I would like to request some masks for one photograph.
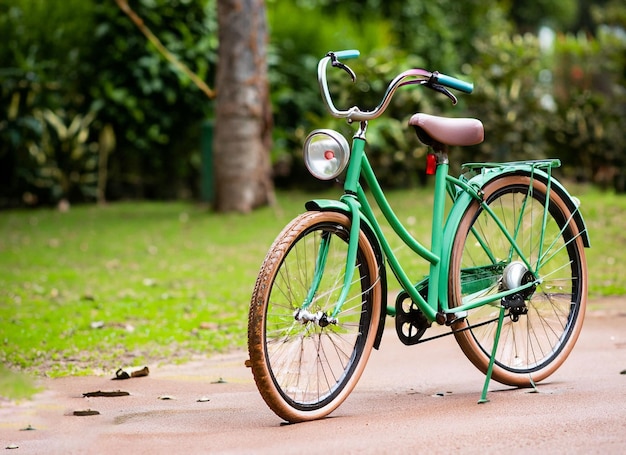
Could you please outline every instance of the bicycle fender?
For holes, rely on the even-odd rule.
[[[380,243],[371,226],[368,220],[362,214],[360,215],[361,223],[361,227],[373,248],[379,267],[379,272],[381,283],[381,309],[376,336],[373,347],[379,349],[384,329],[386,316],[387,286],[385,259]],[[343,213],[351,219],[351,214],[348,205],[338,200],[321,199],[307,201],[305,208],[310,211],[331,211]]]
[[[549,176],[544,170],[537,168],[533,168],[532,164],[513,163],[508,166],[503,165],[504,172],[499,171],[495,172],[484,172],[474,177],[470,180],[470,184],[476,182],[481,188],[494,179],[494,178],[506,175],[521,175],[532,176],[545,184],[551,181],[551,190],[556,192],[559,196],[566,204],[568,208],[573,214],[573,219],[581,235],[584,247],[588,248],[591,246],[586,224],[579,209],[580,201],[570,195],[563,185],[555,178]]]
[[[542,170],[535,168],[528,164],[515,164],[508,166],[504,165],[495,172],[482,172],[470,179],[469,184],[475,188],[482,188],[496,178],[509,175],[519,175],[532,176],[545,184],[551,180],[551,190],[556,192],[573,214],[573,219],[580,233],[583,243],[587,249],[591,246],[586,224],[579,209],[580,202],[573,198],[559,181]],[[452,246],[457,229],[462,217],[474,199],[468,192],[461,192],[451,210],[444,226],[444,231],[440,272],[439,289],[443,308],[448,308],[448,280]]]
[[[444,225],[442,244],[442,252],[439,273],[439,300],[440,309],[449,309],[448,298],[448,290],[449,270],[452,248],[457,229],[462,218],[473,199],[473,198],[468,192],[461,192],[453,205]]]

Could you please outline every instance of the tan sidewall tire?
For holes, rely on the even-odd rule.
[[[324,417],[333,411],[346,399],[357,383],[367,363],[376,335],[376,325],[379,321],[381,308],[381,283],[376,275],[370,277],[374,282],[372,290],[372,311],[368,333],[362,354],[352,375],[338,396],[324,407],[311,411],[303,411],[295,409],[286,402],[274,384],[266,360],[265,326],[266,308],[272,284],[285,255],[306,229],[321,222],[337,223],[349,230],[351,223],[346,215],[336,212],[306,212],[295,219],[281,232],[270,249],[261,267],[252,297],[248,325],[248,346],[251,366],[257,387],[268,406],[280,417],[289,422],[297,422],[313,420]],[[363,253],[370,275],[378,273],[378,266],[374,251],[362,230],[359,235],[359,248]]]
[[[587,267],[584,247],[581,236],[577,236],[575,242],[580,255],[582,279],[581,299],[578,314],[568,339],[557,356],[545,367],[529,375],[512,372],[494,364],[492,375],[492,379],[503,384],[520,387],[529,387],[554,373],[567,358],[576,342],[582,328],[586,308],[587,292]],[[465,235],[468,231],[471,223],[480,207],[477,202],[473,202],[468,208],[459,225],[452,250],[449,280],[449,301],[451,306],[456,306],[457,300],[455,296],[460,285],[460,259],[465,241]],[[472,335],[470,330],[454,334],[459,345],[466,356],[478,369],[484,373],[488,371],[489,358],[482,350]],[[530,185],[530,178],[526,176],[514,175],[497,179],[489,183],[483,188],[485,201],[495,192],[511,185]],[[579,232],[574,221],[570,217],[571,212],[565,203],[553,190],[550,198],[563,214],[565,218],[570,220],[574,235]],[[535,178],[532,183],[536,189],[545,194],[547,187]],[[452,326],[455,331],[467,327],[467,322],[463,321]]]

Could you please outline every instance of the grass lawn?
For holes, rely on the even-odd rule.
[[[280,192],[278,196],[278,207],[262,209],[248,215],[219,215],[191,203],[117,203],[106,206],[76,206],[66,213],[45,209],[0,211],[0,363],[10,367],[52,376],[95,373],[111,373],[123,366],[183,361],[195,354],[209,355],[231,349],[245,347],[248,303],[259,267],[273,239],[288,221],[303,210],[304,202],[313,196],[297,192]],[[588,251],[590,297],[626,294],[626,275],[623,268],[626,260],[626,198],[584,187],[572,192],[582,200],[582,208],[591,236],[592,248]],[[391,192],[388,197],[400,217],[421,242],[430,243],[428,208],[431,204],[429,189]],[[397,244],[397,252],[406,259],[417,280],[428,271],[425,264]],[[320,197],[333,197],[339,193],[334,191]]]

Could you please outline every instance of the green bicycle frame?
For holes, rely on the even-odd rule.
[[[515,289],[502,291],[478,298],[469,298],[459,306],[450,309],[448,303],[448,278],[451,249],[458,226],[467,207],[473,200],[477,200],[499,227],[511,245],[510,255],[516,252],[524,262],[528,270],[535,271],[545,258],[540,254],[536,264],[530,264],[517,243],[517,238],[522,226],[518,224],[511,235],[482,197],[481,187],[491,180],[506,173],[523,172],[532,179],[541,178],[546,183],[548,200],[551,191],[555,190],[574,206],[572,212],[587,245],[586,229],[577,207],[565,190],[557,181],[552,179],[551,168],[561,164],[558,160],[533,161],[497,164],[468,164],[469,169],[486,168],[487,172],[469,180],[448,176],[449,165],[445,154],[437,154],[431,235],[431,249],[426,248],[409,233],[400,221],[388,202],[378,182],[365,153],[364,124],[353,138],[350,162],[346,173],[343,194],[339,201],[314,201],[320,210],[328,209],[341,209],[352,219],[343,288],[331,316],[336,318],[344,303],[353,277],[361,223],[366,222],[374,233],[393,273],[408,296],[417,304],[428,320],[434,321],[440,313],[459,313],[485,305],[539,284],[540,280],[525,284]],[[428,281],[428,293],[425,299],[419,291],[420,286],[414,284],[397,259],[376,218],[360,181],[361,176],[367,185],[374,200],[395,234],[414,252],[430,263],[429,276],[422,281]],[[302,307],[307,308],[312,301],[323,272],[324,258],[318,256],[313,284]],[[444,221],[446,196],[448,192],[454,203]],[[549,204],[545,204],[542,223],[544,232],[548,216]],[[324,257],[326,251],[323,241],[318,254]],[[387,315],[395,315],[395,308],[386,307]],[[489,253],[486,243],[482,247]],[[494,266],[498,265],[493,257]]]

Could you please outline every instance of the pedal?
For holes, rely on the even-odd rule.
[[[406,345],[412,345],[417,344],[425,332],[432,324],[426,317],[416,304],[412,301],[407,293],[403,291],[397,297],[395,306],[396,308],[395,324],[397,334],[401,342]],[[426,286],[419,291],[422,295]]]

